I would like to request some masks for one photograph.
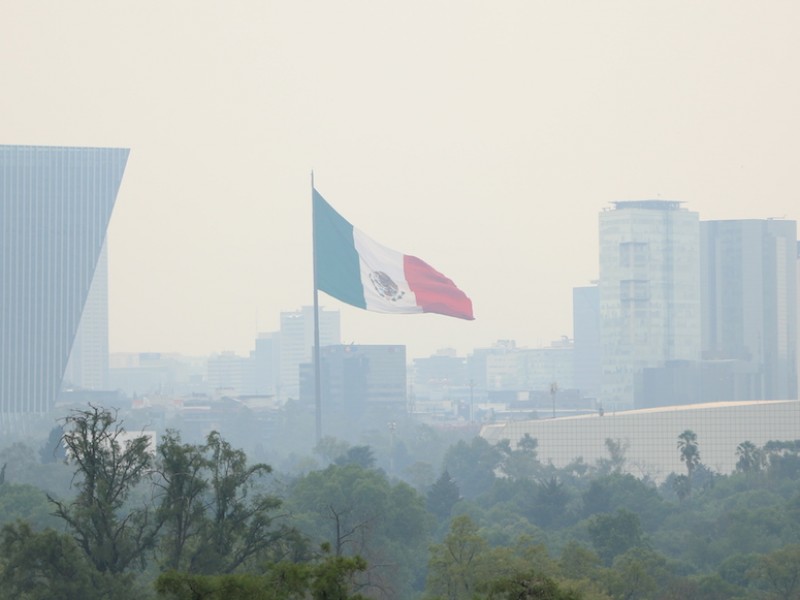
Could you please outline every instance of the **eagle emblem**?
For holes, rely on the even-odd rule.
[[[405,294],[391,278],[391,277],[384,272],[380,271],[373,271],[369,274],[369,278],[375,289],[380,296],[390,301],[395,302],[402,298]]]

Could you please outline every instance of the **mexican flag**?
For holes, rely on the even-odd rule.
[[[474,319],[471,300],[449,279],[418,258],[395,251],[379,244],[354,227],[329,205],[317,191],[313,188],[313,229],[316,288],[348,304],[368,310],[389,313],[436,313],[470,320]]]

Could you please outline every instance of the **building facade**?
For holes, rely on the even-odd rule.
[[[796,222],[788,220],[721,220],[701,222],[702,314],[702,355],[704,360],[736,363],[737,371],[748,375],[745,386],[733,391],[737,397],[726,398],[731,400],[764,399],[797,399],[797,285],[796,276],[797,237]]]
[[[614,202],[614,209],[601,212],[599,218],[600,270],[599,288],[602,367],[601,405],[608,409],[634,408],[635,376],[645,368],[658,367],[675,360],[699,360],[701,348],[700,334],[701,316],[699,251],[699,215],[681,207],[681,202],[656,200]]]
[[[65,389],[100,390],[107,390],[109,385],[109,345],[108,322],[108,263],[107,244],[104,244],[95,271],[76,335],[72,347],[62,384]]]
[[[371,345],[351,344],[322,346],[321,351],[321,394],[323,419],[327,424],[333,419],[357,420],[365,416],[388,416],[405,412],[407,408],[406,377],[406,347],[402,345]],[[301,398],[304,405],[312,405],[314,401],[314,376],[313,363],[306,363],[303,367],[303,380]]]
[[[104,243],[107,229],[129,154],[128,149],[24,146],[2,145],[0,149],[0,342],[0,418],[7,422],[16,415],[45,412],[51,408],[59,390],[90,287]]]
[[[314,343],[314,306],[306,306],[297,311],[282,312],[280,316],[280,346],[279,357],[280,380],[278,394],[280,400],[298,399],[300,391],[300,377],[299,373],[300,365],[311,361]],[[320,347],[341,344],[340,323],[340,311],[330,311],[320,307],[319,312]]]

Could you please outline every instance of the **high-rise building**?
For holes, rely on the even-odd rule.
[[[248,393],[263,394],[277,396],[279,388],[280,362],[280,334],[276,332],[261,332],[255,340],[255,347],[250,356],[252,363],[252,380]]]
[[[129,153],[128,149],[21,146],[1,145],[0,150],[0,418],[6,423],[15,416],[46,411],[51,408],[58,392],[105,239],[107,226],[113,209]]]
[[[614,209],[601,212],[599,217],[600,273],[599,283],[601,348],[603,371],[600,403],[606,408],[634,408],[634,378],[645,368],[662,366],[671,361],[686,360],[699,360],[701,319],[698,214],[681,207],[681,202],[656,200],[614,202]]]
[[[106,390],[109,386],[108,300],[108,269],[107,244],[104,244],[101,252],[72,347],[62,384],[66,387],[88,390]]]
[[[745,380],[749,389],[736,389],[731,400],[759,399],[793,399],[797,397],[797,285],[796,278],[797,230],[795,221],[777,220],[726,220],[701,222],[702,310],[702,355],[706,361],[737,361],[737,370],[748,375]]]
[[[279,399],[283,401],[292,398],[299,399],[299,368],[302,363],[309,363],[312,359],[314,340],[314,306],[306,306],[297,311],[282,312],[280,318],[280,374]],[[320,347],[340,344],[340,313],[336,311],[327,311],[320,306],[319,313]]]
[[[351,345],[330,345],[321,348],[321,383],[323,420],[327,421],[331,418],[357,419],[366,415],[388,416],[406,412],[406,348],[402,345]],[[303,367],[302,401],[308,406],[313,402],[314,394],[313,363],[306,363]]]

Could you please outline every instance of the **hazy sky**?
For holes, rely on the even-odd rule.
[[[0,143],[128,147],[132,150],[109,231],[111,350],[205,354],[222,350],[249,351],[257,331],[277,330],[280,312],[312,303],[310,170],[314,169],[317,188],[354,225],[387,246],[422,258],[453,279],[473,300],[476,320],[472,322],[432,315],[385,315],[352,309],[321,293],[323,307],[341,309],[344,342],[407,344],[411,358],[449,345],[464,353],[502,338],[533,347],[572,333],[571,289],[598,277],[597,214],[615,200],[654,198],[682,200],[703,219],[800,217],[800,2],[793,1],[429,1],[270,2],[1,0],[0,5]]]

